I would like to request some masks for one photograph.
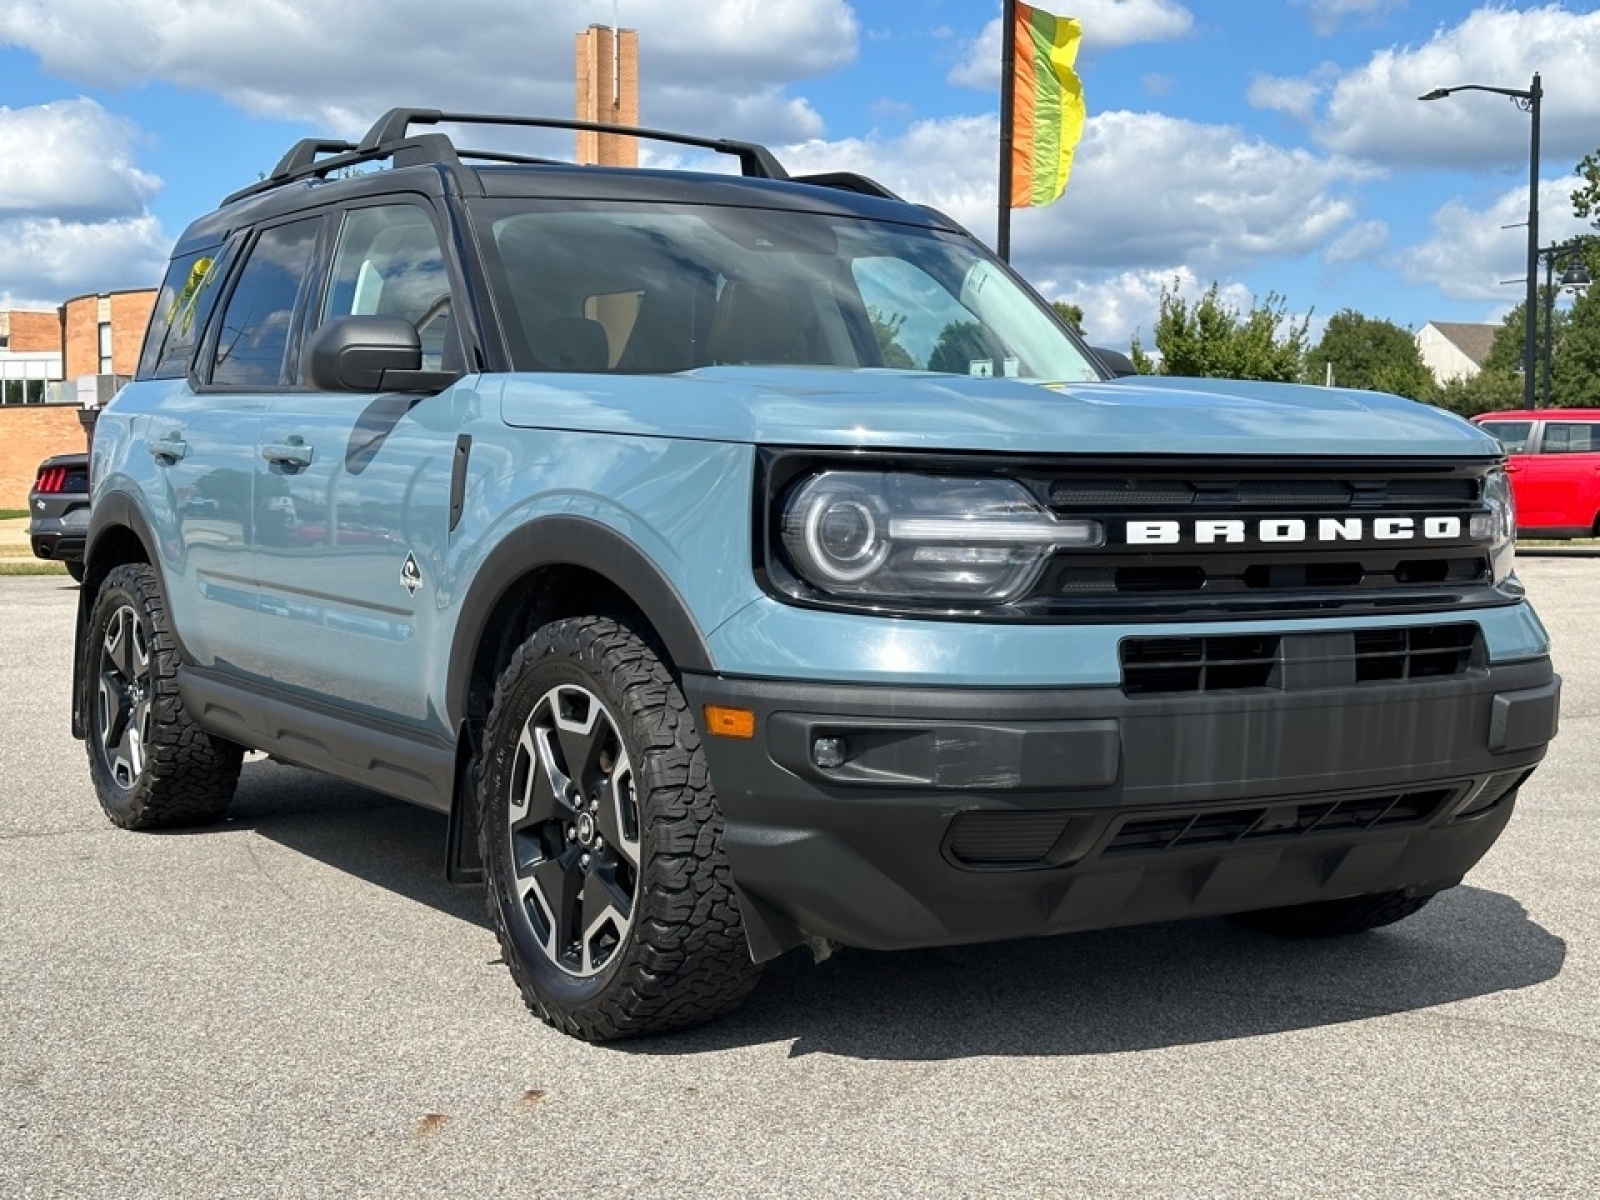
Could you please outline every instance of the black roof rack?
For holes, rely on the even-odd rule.
[[[852,172],[827,172],[793,177],[794,182],[808,184],[891,200],[902,200],[901,196],[869,177]]]
[[[566,119],[453,112],[432,109],[393,108],[382,116],[358,143],[307,137],[294,145],[263,180],[224,197],[225,204],[307,178],[323,178],[334,172],[368,162],[391,160],[396,167],[430,164],[459,166],[464,158],[518,164],[549,164],[560,161],[497,151],[474,151],[457,148],[448,136],[439,133],[411,134],[413,125],[463,124],[545,128],[617,134],[711,150],[738,158],[743,176],[783,181],[791,178],[772,153],[760,144],[726,139],[712,139],[665,131]],[[796,181],[898,201],[898,195],[872,180],[846,171],[800,177]]]

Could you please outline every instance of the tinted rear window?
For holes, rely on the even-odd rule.
[[[1576,422],[1547,422],[1544,427],[1540,448],[1542,453],[1550,454],[1595,452],[1600,450],[1600,423]]]
[[[1484,421],[1480,427],[1498,440],[1507,453],[1526,453],[1532,426],[1532,421]]]

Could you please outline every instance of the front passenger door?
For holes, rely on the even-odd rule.
[[[260,533],[257,555],[263,635],[273,646],[272,677],[280,685],[391,720],[420,725],[429,718],[424,693],[428,624],[446,548],[449,492],[459,405],[470,393],[458,387],[433,396],[410,393],[355,394],[299,389],[275,397],[263,422],[258,491],[282,496],[281,519]],[[342,216],[323,301],[307,332],[333,317],[353,315],[401,316],[418,326],[424,350],[423,370],[448,369],[462,360],[452,320],[453,288],[432,213],[422,202],[392,202],[347,210]]]

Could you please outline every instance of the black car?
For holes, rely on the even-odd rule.
[[[40,463],[29,499],[29,532],[33,553],[38,558],[62,562],[73,579],[82,581],[85,544],[90,512],[88,455],[80,452],[51,456]]]

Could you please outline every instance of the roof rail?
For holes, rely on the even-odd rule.
[[[559,129],[614,134],[706,149],[738,158],[743,176],[782,181],[791,178],[775,156],[761,144],[725,139],[712,139],[658,130],[565,119],[451,112],[434,109],[395,108],[387,112],[371,127],[359,143],[310,137],[297,142],[262,180],[225,196],[224,205],[304,179],[325,177],[331,173],[363,163],[393,159],[396,167],[433,163],[456,166],[464,159],[546,165],[558,160],[494,151],[459,150],[444,133],[411,134],[411,126],[444,124],[489,125]],[[893,193],[863,176],[836,173],[809,177],[805,182],[896,199]]]
[[[902,200],[899,195],[871,178],[857,173],[842,171],[811,174],[793,177],[793,182],[802,183],[892,200]]]
[[[449,112],[431,109],[396,108],[389,111],[374,124],[360,143],[360,151],[367,152],[406,139],[411,125],[435,125],[443,123],[548,128],[614,134],[707,149],[739,158],[744,176],[787,181],[789,175],[767,148],[758,144],[725,139],[710,139],[658,130],[565,119]]]

